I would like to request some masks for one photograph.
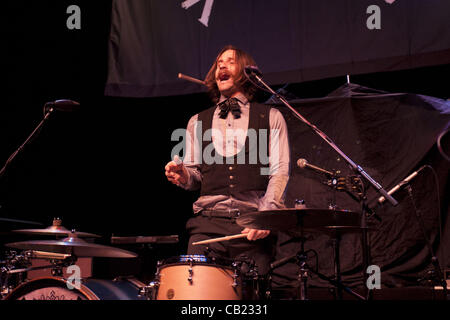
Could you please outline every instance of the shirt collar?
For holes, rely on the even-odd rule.
[[[240,93],[239,93],[233,98],[236,98],[241,106],[246,106],[248,104],[248,100],[246,96],[244,94]],[[227,99],[229,99],[228,98],[222,95],[221,95],[219,99],[218,104],[219,104]]]

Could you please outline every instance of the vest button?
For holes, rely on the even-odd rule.
[[[233,169],[232,165],[231,167],[230,165],[229,170],[232,171]]]
[[[229,176],[229,179],[232,180],[234,179],[234,176]]]
[[[231,187],[229,188],[234,188],[236,186],[232,184],[228,185]]]

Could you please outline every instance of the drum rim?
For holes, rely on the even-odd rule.
[[[46,284],[44,283],[50,284],[50,286],[54,286],[65,288],[61,284],[67,284],[67,279],[60,277],[49,276],[45,277],[41,277],[26,281],[22,283],[11,291],[8,295],[4,297],[4,300],[15,300],[19,297],[23,295],[22,291],[30,286],[32,290],[36,290],[45,288],[49,286],[39,286],[40,283]],[[84,297],[88,300],[99,300],[99,298],[87,287],[82,283],[81,284],[80,289],[75,288],[71,289],[66,288],[68,290],[72,290]],[[30,293],[31,291],[26,292]]]
[[[209,266],[228,269],[232,270],[233,268],[231,260],[226,262],[226,259],[220,258],[213,258],[202,255],[178,255],[180,256],[175,256],[164,259],[158,262],[160,268],[169,266],[182,265],[189,265],[192,263],[193,266]],[[207,261],[199,261],[195,260],[189,261],[179,261],[181,257],[188,257],[191,256],[196,256],[201,257]]]

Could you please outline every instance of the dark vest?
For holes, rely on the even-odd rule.
[[[252,129],[256,130],[256,143],[249,144],[249,134],[246,136],[245,145],[239,153],[232,157],[224,157],[217,153],[215,149],[210,134],[209,141],[204,141],[199,143],[202,147],[202,164],[200,168],[202,175],[201,195],[233,195],[247,191],[265,191],[268,183],[269,175],[261,175],[261,168],[269,168],[269,163],[262,164],[259,153],[260,146],[266,146],[266,150],[261,150],[266,158],[268,155],[269,140],[270,132],[269,117],[271,108],[265,105],[255,103],[251,103],[250,108],[248,130]],[[202,121],[201,132],[197,132],[197,138],[204,137],[207,130],[211,129],[214,113],[217,107],[215,106],[198,114],[198,120]],[[204,150],[208,147],[207,153],[213,156],[215,160],[212,164],[205,163]],[[266,129],[266,135],[260,136],[259,129]],[[260,138],[266,139],[265,143],[261,143]],[[255,141],[253,137],[251,141]]]

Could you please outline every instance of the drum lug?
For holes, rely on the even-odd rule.
[[[232,263],[233,269],[233,277],[232,275],[233,280],[232,287],[235,288],[239,286],[237,279],[238,281],[239,276],[238,267],[239,267],[237,263],[235,262]]]

